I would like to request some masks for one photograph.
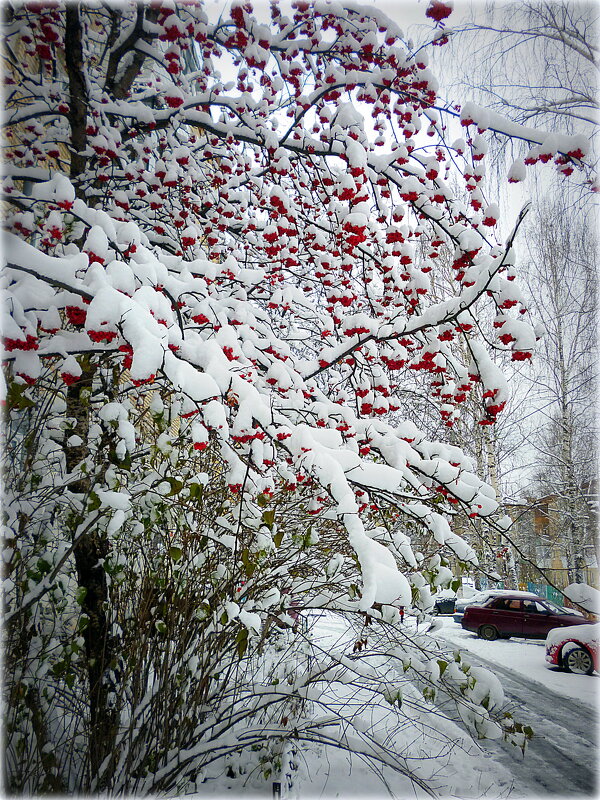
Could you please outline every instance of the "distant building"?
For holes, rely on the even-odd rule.
[[[587,584],[599,588],[597,545],[598,500],[597,485],[595,481],[587,485],[578,498],[575,522],[572,512],[567,512],[564,498],[553,493],[540,498],[528,498],[521,503],[505,504],[506,510],[513,520],[511,538],[521,552],[514,552],[520,586],[529,582],[540,583],[543,579],[535,565],[544,571],[549,582],[561,589],[574,582]],[[571,533],[576,524],[576,537]]]

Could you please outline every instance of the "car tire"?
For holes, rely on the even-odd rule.
[[[478,636],[483,639],[489,641],[496,640],[499,636],[498,630],[492,625],[481,625],[478,631]]]
[[[562,663],[565,670],[572,673],[581,675],[585,674],[588,675],[592,674],[594,670],[594,666],[592,657],[588,651],[582,647],[576,647],[572,648],[562,655]]]

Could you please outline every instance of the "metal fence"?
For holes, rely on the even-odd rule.
[[[562,606],[565,604],[565,597],[561,592],[552,587],[545,584],[531,582],[527,582],[527,591],[529,591],[553,601]]]

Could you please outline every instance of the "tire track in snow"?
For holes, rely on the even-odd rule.
[[[491,670],[500,678],[507,698],[517,705],[518,718],[522,719],[534,729],[534,737],[528,745],[524,757],[519,756],[514,746],[504,742],[482,742],[483,748],[492,754],[495,759],[510,769],[515,779],[515,796],[528,796],[532,793],[559,796],[579,795],[596,796],[598,778],[596,762],[597,732],[597,713],[595,708],[590,708],[570,698],[559,695],[541,684],[528,679],[521,674],[469,652],[469,661],[476,662]]]

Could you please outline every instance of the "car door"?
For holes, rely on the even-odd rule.
[[[544,604],[535,600],[523,600],[523,636],[533,638],[545,638],[549,630],[557,626],[557,619]]]
[[[521,600],[512,598],[498,597],[484,608],[489,612],[486,616],[485,621],[495,626],[500,634],[508,636],[521,636],[523,631]]]

